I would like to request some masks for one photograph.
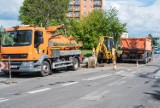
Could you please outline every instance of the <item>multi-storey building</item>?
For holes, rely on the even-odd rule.
[[[77,18],[78,19],[84,15],[86,15],[93,10],[102,9],[103,4],[103,0],[70,0],[69,7],[67,15],[68,18]]]

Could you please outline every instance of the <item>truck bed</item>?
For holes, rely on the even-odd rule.
[[[130,51],[134,50],[135,51],[140,51],[138,50],[145,51],[152,51],[152,42],[150,38],[121,38],[120,43],[121,41],[121,46],[120,44],[121,50],[125,50],[126,52],[126,50]]]

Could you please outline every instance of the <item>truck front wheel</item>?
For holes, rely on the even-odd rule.
[[[41,68],[40,76],[44,77],[49,75],[51,72],[50,65],[47,61],[43,61]]]

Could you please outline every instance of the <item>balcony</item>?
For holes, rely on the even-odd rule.
[[[73,18],[73,16],[72,15],[68,15],[67,13],[67,18]]]
[[[75,8],[74,11],[80,11],[80,8]]]
[[[80,2],[75,2],[74,5],[80,5]]]
[[[94,2],[94,5],[97,6],[101,6],[103,4],[100,2]]]
[[[94,0],[94,2],[102,2],[102,0]]]
[[[74,10],[71,8],[68,9],[69,12]]]
[[[73,5],[74,3],[74,1],[70,1],[69,4],[69,5]]]
[[[65,15],[68,17],[73,17],[73,13],[71,12],[69,12]]]
[[[100,7],[94,7],[94,10],[100,10],[102,8]]]
[[[80,17],[80,13],[75,13],[74,17],[79,18]]]

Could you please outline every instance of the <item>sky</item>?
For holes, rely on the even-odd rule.
[[[118,15],[120,22],[125,23],[127,23],[127,30],[129,34],[129,36],[136,37],[144,36],[148,36],[148,34],[152,34],[154,36],[159,36],[160,38],[160,12],[159,14],[160,6],[160,0],[104,0],[104,9],[107,10],[114,7],[119,11],[118,14]],[[4,26],[5,28],[14,26],[20,24],[20,21],[18,21],[19,9],[22,4],[23,0],[0,0],[0,25]]]
[[[148,34],[152,34],[153,36],[160,37],[160,4],[160,0],[105,0],[104,4],[104,8],[108,10],[109,9],[112,7],[116,8],[119,12],[118,11],[118,16],[119,18],[122,23],[127,23],[127,28],[129,35],[129,36],[133,37],[148,36]]]

